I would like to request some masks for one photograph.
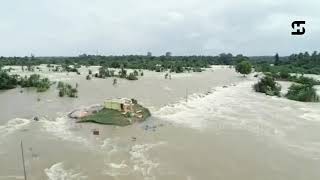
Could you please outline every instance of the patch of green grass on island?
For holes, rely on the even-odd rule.
[[[129,113],[123,114],[124,113],[116,110],[108,109],[105,108],[98,112],[94,114],[81,118],[79,122],[90,122],[108,125],[125,126],[131,125],[132,124],[136,122],[140,122],[145,121],[149,116],[150,118],[151,114],[149,110],[138,104],[133,105],[134,112],[141,111],[142,117],[140,118],[133,115]]]

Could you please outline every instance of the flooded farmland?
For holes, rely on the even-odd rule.
[[[20,140],[24,142],[26,166],[28,179],[71,180],[85,179],[158,180],[196,180],[200,179],[281,180],[319,179],[320,175],[320,104],[296,102],[284,98],[272,97],[253,92],[252,85],[258,80],[252,76],[243,77],[227,66],[215,66],[200,73],[190,73],[172,74],[172,79],[165,79],[163,73],[145,71],[144,76],[135,81],[119,79],[117,85],[112,85],[113,78],[102,79],[94,78],[88,82],[85,77],[88,71],[86,67],[80,68],[81,76],[74,73],[58,73],[46,71],[43,65],[44,71],[38,73],[54,81],[61,81],[79,85],[79,98],[60,98],[54,85],[48,92],[38,93],[33,89],[16,89],[0,91],[0,179],[24,179],[21,161]],[[145,122],[125,127],[108,126],[88,123],[80,124],[68,118],[67,114],[73,109],[102,103],[105,99],[117,97],[135,98],[152,112],[152,117]],[[14,67],[13,74],[29,75],[20,71],[20,67]],[[99,129],[100,135],[95,137],[92,133],[92,129]],[[89,67],[94,73],[99,67]],[[34,121],[33,117],[39,117],[39,121]]]

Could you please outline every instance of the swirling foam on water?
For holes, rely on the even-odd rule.
[[[111,154],[118,151],[119,147],[116,145],[116,141],[120,139],[117,138],[111,139],[112,138],[109,138],[105,139],[100,147],[101,150],[103,151],[107,151],[108,154]]]
[[[16,119],[12,119],[8,121],[6,125],[0,126],[0,135],[3,136],[4,136],[14,133],[14,132],[23,128],[30,124],[31,120],[27,119],[19,118],[14,118]]]
[[[145,179],[154,179],[154,175],[153,177],[152,172],[153,169],[158,167],[160,164],[150,159],[149,158],[146,154],[146,152],[155,147],[166,144],[165,142],[158,142],[160,143],[150,144],[142,144],[134,145],[129,152],[131,156],[130,160],[134,163],[133,170],[141,173]]]
[[[155,168],[157,168],[160,164],[154,160],[150,159],[152,158],[148,156],[148,151],[158,146],[160,146],[166,144],[166,142],[159,142],[157,143],[150,144],[150,143],[143,144],[139,144],[133,145],[130,149],[130,151],[125,153],[129,153],[131,159],[127,160],[123,160],[120,162],[114,162],[113,160],[111,163],[109,158],[105,162],[106,166],[103,172],[104,174],[115,177],[125,175],[138,173],[137,175],[141,176],[146,180],[153,179],[155,178],[152,172]],[[124,152],[127,148],[122,149],[118,147],[113,147],[118,145],[112,144],[113,149],[117,149]],[[105,143],[110,145],[111,140],[107,138],[107,143]],[[118,156],[115,154],[110,154],[107,156],[111,156],[113,155]]]
[[[7,179],[16,180],[20,180],[18,179],[24,180],[24,176],[13,176],[15,175],[9,176],[1,176],[0,174],[0,179],[9,180]]]
[[[89,143],[88,139],[80,136],[75,135],[71,130],[71,129],[73,126],[72,121],[70,121],[70,119],[66,117],[59,117],[54,120],[55,121],[45,120],[41,121],[43,124],[44,130],[64,140],[72,141],[82,143],[82,144],[89,145]]]
[[[302,108],[299,108],[305,112],[300,116],[300,117],[306,120],[316,122],[320,122],[320,105],[319,108],[319,109]]]
[[[126,175],[129,175],[131,173],[131,169],[130,169],[129,165],[126,164],[125,161],[121,161],[123,162],[116,164],[118,163],[106,163],[107,167],[104,169],[103,174],[104,174],[114,177]]]
[[[64,166],[63,162],[59,162],[51,166],[51,167],[44,170],[46,175],[47,175],[48,179],[49,180],[79,180],[86,179],[88,178],[80,173],[79,173],[72,169],[66,170]]]

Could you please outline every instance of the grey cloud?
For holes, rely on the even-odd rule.
[[[318,0],[308,0],[301,2],[295,2],[287,0],[218,0],[186,0],[182,1],[174,0],[119,0],[115,1],[95,0],[57,0],[53,1],[45,0],[13,0],[1,3],[0,11],[0,37],[1,41],[0,50],[0,55],[16,55],[23,56],[33,53],[37,55],[77,55],[81,53],[93,54],[98,53],[106,55],[111,54],[145,54],[148,50],[157,55],[164,54],[165,51],[170,51],[177,55],[190,55],[197,54],[214,55],[224,52],[230,52],[234,54],[257,55],[270,55],[278,52],[285,55],[298,51],[317,50],[317,43],[320,39],[320,13],[317,8],[320,4]],[[302,37],[292,37],[290,23],[297,19],[307,20],[307,34]]]

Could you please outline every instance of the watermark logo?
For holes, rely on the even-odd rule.
[[[302,25],[306,24],[305,23],[305,21],[294,21],[293,23],[292,21],[291,27],[292,27],[294,31],[291,32],[292,35],[301,35],[305,34],[306,30],[305,29]]]

